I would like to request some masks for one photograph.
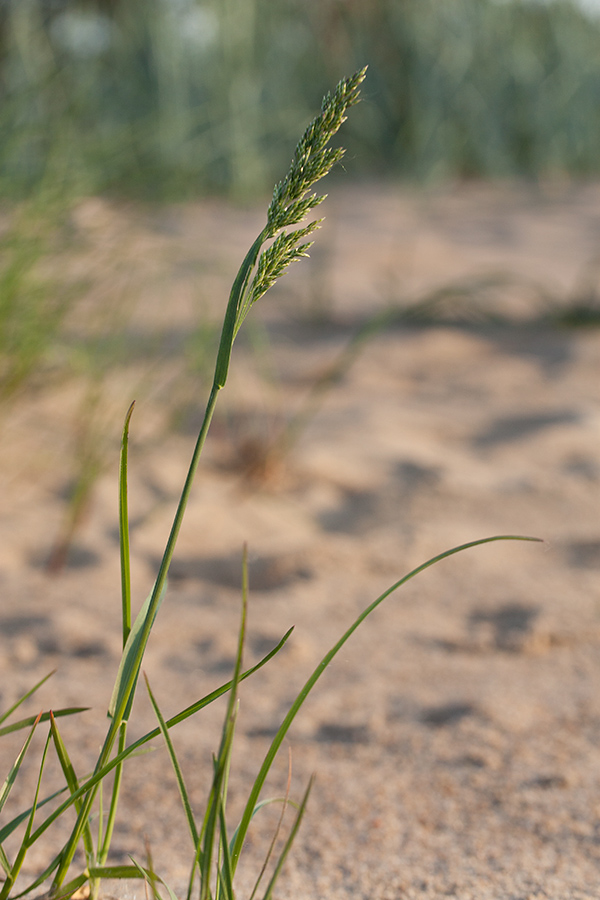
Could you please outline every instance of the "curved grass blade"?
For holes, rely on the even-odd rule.
[[[543,542],[538,538],[514,535],[499,535],[462,544],[433,557],[410,572],[391,586],[364,610],[320,662],[307,681],[296,698],[272,742],[257,776],[247,802],[240,824],[232,854],[232,862],[235,870],[258,797],[280,746],[298,712],[314,686],[332,660],[360,625],[383,601],[404,584],[426,569],[447,558],[465,550],[492,542],[511,540]]]
[[[168,884],[154,872],[152,874],[156,883],[160,882],[168,892],[170,900],[179,900]],[[150,872],[142,867],[136,860],[131,857],[133,865],[139,874],[138,877],[148,881],[150,876]],[[156,884],[154,883],[152,887],[153,894],[161,900],[160,895],[156,889]],[[124,877],[136,877],[132,875]]]
[[[20,698],[5,712],[0,715],[0,723],[4,722],[17,708],[31,696],[50,678],[55,674],[56,670],[52,670],[49,674],[45,676]],[[0,730],[0,734],[9,733],[3,729]],[[31,721],[32,724],[35,719],[35,716]],[[20,727],[28,727],[24,725]]]
[[[41,717],[40,713],[32,724],[31,730],[25,741],[0,790],[0,811],[1,811],[9,795],[34,734]],[[0,842],[4,841],[7,835],[1,835]],[[27,817],[25,815],[22,820]]]
[[[146,685],[150,700],[159,724],[160,730],[165,741],[173,767],[177,781],[183,806],[193,843],[195,849],[198,844],[199,838],[188,792],[186,788],[182,772],[167,725],[161,713],[150,686],[147,676],[144,674]]]
[[[0,728],[0,736],[2,736],[33,725],[35,721],[43,722],[50,721],[51,714],[56,720],[56,718],[78,714],[89,710],[91,708],[83,707],[72,707],[55,710],[42,712],[39,716],[33,716],[23,719],[4,727]]]
[[[86,871],[62,886],[57,892],[52,892],[52,900],[69,900],[73,894],[87,883],[90,878]]]

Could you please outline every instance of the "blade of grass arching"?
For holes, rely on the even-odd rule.
[[[289,796],[291,787],[292,767],[291,748],[289,748],[288,761],[288,776],[285,796],[283,801],[281,813],[274,833],[262,866],[249,899],[253,900],[264,875],[275,847],[282,825],[289,800]]]
[[[186,788],[181,768],[165,721],[161,713],[150,686],[147,676],[144,676],[149,697],[159,724],[160,729],[166,744],[177,781],[183,806],[193,843],[194,848],[197,848],[199,837],[195,822],[188,791]]]
[[[48,679],[54,675],[56,670],[54,670],[45,676],[20,698],[4,713],[0,714],[0,723],[4,722],[17,708],[37,691]],[[9,733],[0,729],[0,734]],[[22,725],[20,727],[26,727],[28,726]],[[35,718],[31,720],[33,722]]]
[[[204,844],[202,858],[200,900],[208,900],[210,891],[210,880],[217,825],[221,811],[223,815],[225,806],[224,787],[229,769],[238,708],[238,693],[246,631],[248,588],[247,546],[244,544],[242,563],[242,593],[241,616],[238,637],[238,643],[231,687],[222,732],[220,748],[215,764],[215,774],[203,827]]]
[[[52,893],[52,900],[70,900],[72,895],[86,884],[89,877],[87,873],[83,873],[62,886],[60,890],[55,893]]]
[[[152,896],[152,900],[162,900],[157,888],[158,877],[156,874],[152,855],[149,841],[146,837],[147,872],[148,872],[147,883],[150,888]]]
[[[47,711],[42,713],[38,716],[33,716],[23,719],[4,727],[0,728],[0,736],[2,736],[33,725],[35,721],[44,722],[49,721],[51,714],[56,718],[73,715],[87,711],[91,708],[83,707],[73,707],[71,708],[65,708],[53,711]]]
[[[73,804],[75,799],[82,797],[85,793],[98,784],[115,768],[123,761],[137,754],[143,745],[160,736],[160,728],[158,727],[139,738],[122,752],[106,763],[84,782],[76,793],[63,802],[38,828],[31,839],[37,840],[58,817]],[[184,721],[229,691],[233,682],[229,681],[167,720],[166,724],[169,729]],[[245,680],[264,666],[280,651],[289,638],[293,631],[293,626],[286,633],[276,646],[257,663],[240,675],[240,681]],[[16,818],[0,830],[0,843],[16,828]],[[64,791],[60,791],[41,802],[40,806]]]
[[[32,828],[38,800],[44,768],[51,739],[51,732],[49,731],[44,747],[41,758],[35,792],[34,799],[21,843],[14,862],[7,876],[0,894],[0,900],[4,900],[8,897],[21,869],[27,853],[32,844],[31,837]]]
[[[174,892],[164,880],[154,873],[155,881],[160,882],[164,887],[168,893],[170,900],[178,900],[178,899]],[[138,873],[138,878],[139,877],[147,881],[149,873],[134,859],[130,857],[134,866]],[[160,895],[156,889],[153,890],[160,899]],[[135,876],[126,876],[130,878]],[[106,877],[112,877],[111,875]]]
[[[263,900],[271,900],[272,895],[277,881],[294,841],[302,821],[314,780],[314,776],[311,776],[309,783],[302,800],[299,808],[292,828],[278,860],[275,869],[267,887]]]
[[[133,867],[136,871],[136,875],[127,876],[134,878],[142,878],[146,883],[146,888],[147,888],[149,884],[153,899],[154,900],[163,900],[156,886],[157,877],[155,873],[145,869],[134,860],[132,856],[131,858],[133,863]],[[146,898],[148,897],[148,893],[146,889]]]
[[[123,647],[124,649],[131,629],[131,582],[129,532],[128,503],[128,485],[127,481],[128,463],[129,427],[135,404],[132,403],[126,415],[123,431],[120,459],[119,486],[119,536],[121,571],[122,603],[122,618]]]
[[[41,713],[33,722],[30,732],[16,758],[0,790],[0,811],[1,811],[9,795],[34,734],[41,717]],[[8,835],[0,835],[0,842],[4,841]]]
[[[79,783],[75,771],[53,716],[51,715],[51,734],[59,761],[69,790],[72,796],[78,789]],[[89,866],[93,864],[95,860],[94,855],[94,849],[90,823],[88,819],[84,827],[82,835],[87,864]],[[77,813],[79,813],[81,808],[81,801],[75,800],[74,806]]]
[[[514,540],[542,542],[537,538],[513,535],[499,535],[462,544],[433,557],[414,569],[396,582],[367,607],[356,619],[339,640],[323,658],[300,691],[273,740],[263,762],[251,791],[241,820],[232,854],[232,861],[235,871],[255,805],[278,750],[294,719],[314,686],[329,664],[359,626],[383,601],[404,584],[426,569],[451,556],[468,549],[496,541]]]

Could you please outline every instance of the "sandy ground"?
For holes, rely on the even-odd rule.
[[[425,572],[379,606],[322,677],[291,730],[265,794],[278,795],[286,788],[288,745],[292,753],[292,794],[298,797],[312,772],[318,775],[297,845],[280,881],[279,898],[338,900],[600,898],[600,330],[558,326],[547,310],[597,302],[595,265],[600,241],[600,186],[494,187],[467,184],[426,196],[388,185],[347,186],[339,180],[330,186],[326,224],[313,255],[256,309],[251,341],[240,342],[179,543],[169,588],[144,665],[165,715],[173,714],[228,678],[235,650],[242,544],[249,542],[251,594],[247,662],[258,660],[293,623],[295,632],[281,654],[243,687],[231,792],[232,822],[271,737],[305,678],[356,615],[395,580],[431,556],[465,541],[502,533],[541,536],[545,544],[498,543],[466,551]],[[209,321],[222,307],[234,270],[262,219],[261,210],[236,210],[217,202],[155,210],[122,208],[90,199],[73,216],[82,241],[72,266],[91,275],[90,310],[115,297],[139,296],[126,326],[130,343],[152,327],[165,336],[162,361],[144,376],[142,360],[106,379],[108,460],[61,574],[50,576],[44,566],[63,520],[79,394],[71,382],[29,392],[4,413],[0,459],[1,699],[4,707],[50,669],[58,669],[27,710],[80,703],[94,709],[61,725],[78,771],[88,770],[107,723],[104,715],[120,653],[116,486],[120,420],[141,384],[132,427],[130,482],[134,595],[138,606],[151,585],[193,444],[207,378],[181,389],[173,356],[201,312]],[[130,764],[111,861],[143,860],[148,839],[157,869],[182,896],[192,851],[166,753],[158,749]],[[379,311],[428,299],[425,321],[394,321],[372,336],[316,405],[284,458],[265,451],[346,347],[355,329]],[[200,816],[224,707],[217,703],[173,733]],[[244,898],[277,818],[271,809],[256,820],[237,894]],[[148,701],[140,695],[131,726],[132,738],[155,726]],[[50,833],[27,863],[30,874],[43,866],[60,836]],[[6,814],[29,799],[35,773],[33,758]],[[128,899],[144,891],[110,882],[105,893]],[[5,771],[19,742],[3,738],[2,757]],[[178,405],[178,430],[166,428],[173,404]]]

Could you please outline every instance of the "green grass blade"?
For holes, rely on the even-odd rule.
[[[57,891],[51,894],[53,900],[69,900],[74,893],[86,884],[89,879],[88,873],[82,873],[63,886]]]
[[[90,866],[88,870],[90,878],[105,879],[113,878],[116,879],[143,879],[147,878],[146,871],[134,861],[132,866],[125,865],[117,866]]]
[[[182,771],[165,721],[161,713],[150,686],[147,676],[144,675],[149,696],[152,705],[159,724],[160,729],[166,744],[176,777],[185,813],[193,843],[195,849],[198,843],[199,837],[195,822],[190,800],[185,784]]]
[[[18,900],[18,898],[25,896],[30,893],[44,883],[52,873],[59,865],[61,857],[60,852],[51,862],[47,867],[29,886],[19,893],[11,895],[11,900]]]
[[[119,536],[122,604],[122,638],[124,655],[131,630],[131,583],[128,496],[128,465],[129,427],[135,404],[132,402],[126,415],[122,435],[119,476]],[[108,855],[114,829],[123,774],[122,763],[116,766],[105,833],[102,835],[102,815],[100,819],[98,839],[99,851],[98,862],[103,865]],[[126,745],[127,724],[124,720],[119,727],[118,753],[122,753]],[[116,708],[119,698],[117,684],[115,686],[113,696]],[[125,709],[125,721],[128,717],[131,707],[131,703]],[[136,682],[133,685],[132,701]]]
[[[263,900],[271,900],[272,895],[277,881],[287,857],[290,851],[301,824],[308,801],[314,780],[312,775],[300,805],[292,828],[279,858],[272,876],[265,892]]]
[[[168,892],[170,900],[179,900],[168,884],[154,872],[152,872],[155,882],[160,882]],[[145,869],[134,859],[130,857],[139,877],[147,881],[150,873]],[[154,884],[152,889],[154,894],[160,898],[160,895],[156,889],[156,885]],[[125,877],[136,877],[134,875]],[[129,867],[121,867],[125,869]]]
[[[221,742],[218,755],[215,762],[215,774],[203,827],[204,844],[202,858],[200,900],[208,900],[210,888],[210,880],[215,838],[221,810],[224,814],[225,800],[223,790],[230,764],[237,714],[239,685],[246,632],[248,589],[247,547],[244,546],[242,565],[242,594],[241,617],[238,636],[238,643],[231,687],[222,732]]]
[[[0,900],[6,900],[18,876],[26,856],[27,852],[32,844],[31,835],[41,784],[44,769],[51,738],[51,732],[49,732],[44,747],[41,758],[33,803],[31,808],[31,812],[28,818],[23,838],[14,862],[7,876],[0,894]]]
[[[151,865],[150,864],[146,870],[131,856],[133,867],[127,867],[130,868],[134,868],[137,874],[125,877],[142,878],[146,883],[146,897],[148,897],[148,887],[149,885],[152,897],[152,900],[163,900],[156,886],[156,882],[159,880]]]
[[[51,713],[51,734],[60,764],[69,790],[72,796],[79,788],[79,782],[65,745],[60,734],[54,718]],[[84,827],[82,835],[86,858],[88,866],[94,863],[94,848],[89,818]],[[78,815],[81,809],[81,801],[77,800],[73,804]]]
[[[159,603],[152,605],[153,593],[148,596],[138,614],[128,636],[123,652],[108,711],[110,716],[120,725],[122,721],[127,721],[130,714],[145,648],[146,636],[150,631],[166,589],[165,583]]]
[[[220,848],[222,859],[219,869],[218,878],[219,896],[222,890],[226,900],[235,900],[233,885],[233,869],[231,863],[231,858],[228,839],[223,798],[219,796],[218,810],[220,834]]]
[[[2,846],[0,844],[0,865],[4,871],[7,876],[10,873],[11,865]]]
[[[99,783],[115,768],[123,761],[137,754],[142,746],[160,735],[160,728],[158,727],[144,735],[100,768],[80,786],[79,790],[56,809],[49,816],[38,828],[33,837],[37,840],[44,832],[73,802]],[[229,681],[166,721],[168,729],[184,721],[229,691],[233,682]],[[293,628],[290,628],[276,646],[257,663],[240,675],[240,681],[245,680],[264,666],[281,650],[293,632]],[[7,828],[14,830],[14,820],[4,828],[0,830],[0,843],[7,837]]]
[[[98,769],[106,765],[121,723],[127,720],[132,705],[144,653],[158,610],[165,594],[168,573],[191,490],[218,396],[218,389],[214,385],[209,397],[204,416],[187,474],[153,589],[134,625],[124,650],[109,710],[112,720],[99,760]],[[72,844],[68,852],[73,852]],[[62,877],[62,870],[57,876]]]
[[[232,861],[235,871],[255,805],[278,750],[294,719],[314,686],[329,664],[359,626],[383,601],[404,584],[426,569],[449,557],[465,550],[492,542],[509,540],[532,541],[541,542],[538,538],[514,535],[499,535],[462,544],[433,557],[410,572],[391,586],[366,608],[319,663],[297,696],[271,744],[252,788],[241,820],[232,855]]]
[[[41,713],[34,721],[29,734],[27,737],[0,790],[0,811],[1,811],[9,795],[34,734],[41,717]],[[7,835],[1,835],[0,842],[2,842],[6,839]]]
[[[223,740],[220,747],[219,756],[213,759],[214,769],[214,775],[204,820],[188,887],[188,900],[190,900],[194,874],[197,864],[200,868],[200,900],[211,900],[210,884],[216,839],[219,828],[219,812],[224,808],[223,787],[227,777],[230,762],[237,715],[237,708],[230,712],[228,708],[223,731]],[[220,886],[217,877],[217,896]]]
[[[220,390],[226,383],[231,355],[236,332],[241,302],[248,285],[249,280],[263,245],[268,238],[268,231],[266,227],[258,236],[249,250],[235,278],[230,294],[223,323],[217,356],[214,378],[214,386]]]
[[[20,824],[27,819],[31,812],[32,807],[30,807],[6,824],[0,831],[0,843],[6,840],[9,835],[13,833]],[[54,799],[67,791],[66,786],[39,801],[37,807],[39,809]]]
[[[262,808],[276,803],[280,803],[290,805],[298,809],[298,803],[290,798],[284,797],[280,797],[278,798],[267,798],[257,803],[252,813],[251,820]],[[230,852],[233,850],[239,829],[239,825],[235,830],[230,841]]]
[[[261,869],[258,876],[251,894],[249,900],[253,900],[257,892],[266,871],[278,839],[289,800],[289,796],[291,787],[292,769],[291,747],[289,751],[288,768],[288,777],[285,795],[280,816]],[[256,812],[256,807],[253,813],[253,817]]]
[[[18,707],[30,697],[50,678],[54,675],[56,670],[54,670],[44,677],[38,682],[12,705],[8,710],[0,715],[0,723],[4,722]],[[0,731],[0,735],[8,732],[3,729]],[[29,727],[24,725],[20,727]],[[36,719],[34,718],[30,724]]]
[[[110,805],[106,825],[106,830],[104,836],[99,833],[98,842],[100,849],[98,859],[99,864],[104,864],[108,855],[114,829],[123,774],[123,763],[118,763],[115,768],[115,774],[112,788]],[[122,754],[125,748],[127,729],[127,723],[123,722],[120,729],[118,749],[118,754]],[[100,817],[100,829],[102,820]],[[100,789],[102,786],[102,782],[100,782]]]
[[[128,506],[128,482],[127,478],[128,470],[129,427],[135,404],[132,403],[126,415],[123,431],[120,459],[119,482],[119,538],[121,569],[122,607],[122,621],[123,647],[125,648],[131,628],[131,582],[130,559],[129,527]]]
[[[0,736],[7,734],[32,726],[35,721],[43,722],[50,721],[51,714],[56,718],[78,714],[89,710],[91,708],[83,707],[70,707],[52,711],[46,711],[37,716],[33,716],[23,719],[4,727],[0,728]]]

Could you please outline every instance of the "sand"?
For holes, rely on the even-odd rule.
[[[306,817],[276,894],[281,898],[343,900],[600,898],[600,330],[558,325],[553,312],[585,302],[597,308],[596,269],[600,231],[600,185],[553,184],[540,188],[462,184],[424,195],[389,184],[350,185],[339,179],[330,185],[326,224],[313,255],[253,311],[252,341],[240,342],[180,538],[169,589],[143,664],[165,716],[173,714],[230,677],[239,618],[242,545],[249,544],[251,589],[246,662],[257,661],[292,624],[296,630],[279,656],[243,686],[230,794],[232,823],[279,722],[311,670],[360,611],[406,572],[449,547],[495,534],[532,535],[546,543],[502,542],[468,550],[419,575],[379,606],[325,672],[289,733],[264,795],[284,793],[291,748],[293,797],[300,797],[311,773],[317,773]],[[84,705],[93,709],[61,724],[78,772],[88,771],[106,726],[105,712],[120,654],[120,607],[117,532],[117,453],[122,417],[136,395],[129,466],[135,608],[151,586],[187,465],[208,382],[206,373],[180,378],[177,358],[200,315],[216,320],[237,265],[262,218],[261,208],[239,210],[219,201],[148,210],[89,199],[72,217],[80,242],[71,259],[73,274],[89,278],[88,308],[96,311],[112,297],[134,299],[125,325],[131,348],[160,333],[162,355],[147,373],[142,355],[104,378],[101,427],[105,462],[61,573],[49,575],[45,566],[63,524],[82,389],[76,378],[30,389],[5,409],[0,457],[1,701],[4,707],[50,669],[58,670],[26,709]],[[156,751],[129,764],[111,862],[144,861],[148,840],[158,872],[183,896],[192,851],[167,754],[157,740]],[[173,732],[198,816],[202,813],[224,708],[219,702]],[[385,309],[395,311],[312,406],[310,398],[361,323]],[[269,808],[256,819],[237,894],[245,898],[278,816]],[[284,456],[272,451],[273,441],[296,411],[311,412]],[[129,733],[136,738],[155,724],[141,690]],[[28,861],[29,874],[43,867],[61,835],[50,832]],[[7,814],[28,801],[36,773],[32,757]],[[106,896],[143,897],[142,886],[108,882]],[[423,320],[406,322],[396,311],[429,298]],[[19,741],[4,737],[0,749],[6,771]]]

